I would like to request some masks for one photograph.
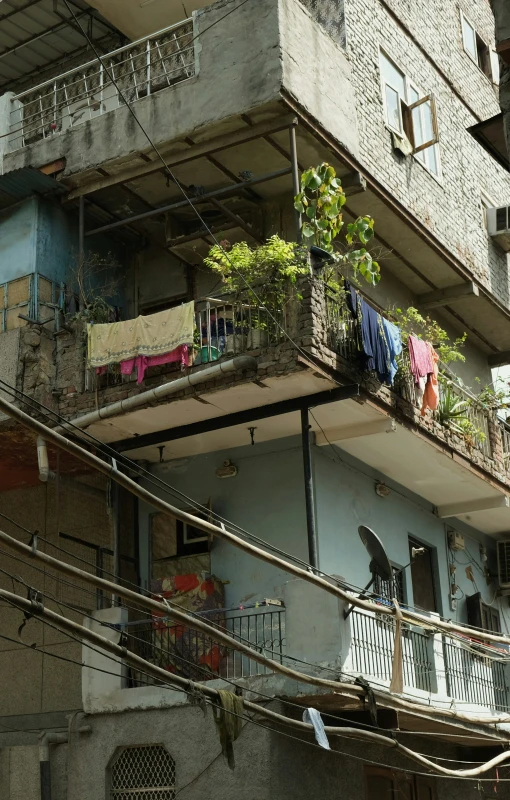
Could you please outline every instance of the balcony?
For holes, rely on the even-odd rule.
[[[195,51],[193,43],[193,20],[186,20],[108,54],[103,59],[103,63],[94,60],[42,84],[12,97],[12,109],[10,114],[9,137],[10,149],[14,151],[69,130],[78,125],[124,106],[124,98],[131,103],[193,77],[195,73]]]
[[[349,683],[362,675],[378,693],[378,706],[384,708],[392,674],[395,628],[393,619],[380,613],[380,598],[373,597],[374,612],[355,610],[344,620],[346,605],[308,583],[295,580],[286,584],[284,594],[285,607],[226,613],[212,625],[267,657],[303,673]],[[464,714],[493,715],[510,712],[510,679],[507,647],[483,644],[475,637],[452,636],[434,631],[434,616],[423,615],[423,626],[404,624],[402,634],[403,698],[428,706],[439,712],[454,708]],[[104,634],[106,629],[115,641],[123,641],[128,649],[155,665],[197,682],[214,681],[214,686],[222,686],[221,680],[235,680],[247,690],[263,686],[265,691],[275,695],[291,696],[305,705],[313,705],[325,712],[342,709],[353,710],[352,697],[303,682],[297,683],[233,650],[220,646],[208,637],[162,619],[127,623],[118,608],[97,612],[92,628]],[[102,659],[97,651],[89,651],[85,644],[84,660],[93,669],[84,671],[84,710],[99,711],[106,705],[112,710],[183,701],[175,697],[155,679],[130,668],[120,670],[117,678],[96,674],[93,668]],[[408,728],[413,716],[411,707],[399,717],[402,729]],[[435,721],[440,727],[446,721]]]
[[[154,617],[151,621],[132,622],[125,629],[125,639],[127,648],[151,663],[187,678],[200,682],[221,678],[229,680],[269,674],[270,670],[236,651],[219,645],[211,638],[180,625],[172,625],[170,620]],[[284,663],[285,647],[285,610],[280,608],[276,610],[263,610],[219,613],[204,615],[202,619],[234,639],[253,648],[257,652],[280,663]],[[129,684],[133,687],[141,685],[159,685],[156,680],[129,669]]]

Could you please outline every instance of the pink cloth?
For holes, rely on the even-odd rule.
[[[427,342],[410,335],[408,339],[408,345],[410,358],[411,370],[416,385],[420,382],[420,378],[425,378],[434,371],[434,367],[431,355],[431,348]]]
[[[137,383],[140,384],[144,379],[145,372],[147,368],[173,362],[180,361],[183,369],[188,365],[188,345],[183,345],[168,353],[163,355],[151,356],[140,356],[127,360],[121,362],[120,367],[121,374],[126,375],[131,375],[136,365],[137,370]]]

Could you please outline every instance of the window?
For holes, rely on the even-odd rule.
[[[435,778],[421,775],[410,775],[379,767],[366,767],[366,800],[436,800],[437,796]]]
[[[440,170],[438,144],[439,139],[435,99],[432,94],[423,94],[382,51],[380,57],[383,98],[387,126],[401,137],[407,137],[412,152],[419,161],[435,176],[439,176]]]
[[[496,633],[501,633],[501,623],[499,611],[491,606],[483,602],[481,598],[481,594],[479,592],[466,598],[467,613],[468,619],[468,624],[485,631]]]
[[[409,546],[410,558],[412,562],[410,566],[413,591],[414,606],[423,610],[431,612],[437,612],[437,608],[433,564],[433,555],[432,550],[413,538],[409,536]],[[413,559],[412,548],[424,549],[424,552]]]
[[[478,34],[473,26],[461,12],[462,35],[464,50],[481,70],[489,79],[493,80],[493,65],[496,60],[492,54],[488,46]],[[497,73],[494,77],[496,83],[500,79]],[[498,74],[499,72],[499,62],[498,64]]]
[[[175,796],[175,763],[166,749],[161,745],[148,745],[144,746],[122,748],[115,755],[109,769],[109,787],[108,796],[109,800],[152,800],[172,800]]]

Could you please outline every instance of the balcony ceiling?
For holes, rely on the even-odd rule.
[[[81,52],[86,54],[87,46],[83,36],[74,26],[74,22],[62,0],[2,0],[0,7],[0,92],[20,90],[31,77],[36,75],[42,81],[52,76],[52,68],[64,64]],[[69,0],[80,22],[97,44],[108,42],[108,49],[118,45],[121,37],[117,29],[85,0]],[[59,67],[58,72],[64,71]]]
[[[133,40],[149,35],[157,31],[181,21],[185,18],[191,16],[192,12],[211,4],[211,0],[159,0],[90,0],[90,5],[99,11],[108,20],[129,38]]]
[[[319,445],[329,450],[329,442],[365,464],[382,481],[388,478],[422,498],[437,509],[438,516],[445,519],[454,517],[489,535],[498,536],[510,530],[510,505],[503,490],[472,469],[466,459],[454,456],[400,424],[396,424],[391,432],[384,428],[387,417],[369,403],[361,404],[353,400],[343,400],[314,408],[311,423]],[[257,383],[237,384],[229,388],[135,411],[115,418],[101,421],[89,427],[88,431],[102,441],[110,443],[145,434],[215,418],[221,419],[224,415],[334,388],[336,383],[311,371],[304,370],[281,378],[269,378]],[[161,443],[165,448],[165,460],[169,461],[249,445],[251,440],[248,423]],[[300,435],[300,412],[292,412],[254,422],[256,443]],[[155,445],[126,451],[128,457],[155,463],[160,461],[160,448]]]

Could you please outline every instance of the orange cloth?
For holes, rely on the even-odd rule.
[[[426,343],[430,349],[430,353],[433,366],[433,372],[428,375],[428,377],[424,393],[421,411],[421,415],[425,417],[426,409],[429,408],[433,411],[437,409],[439,401],[438,367],[439,357],[438,355],[430,343]]]

